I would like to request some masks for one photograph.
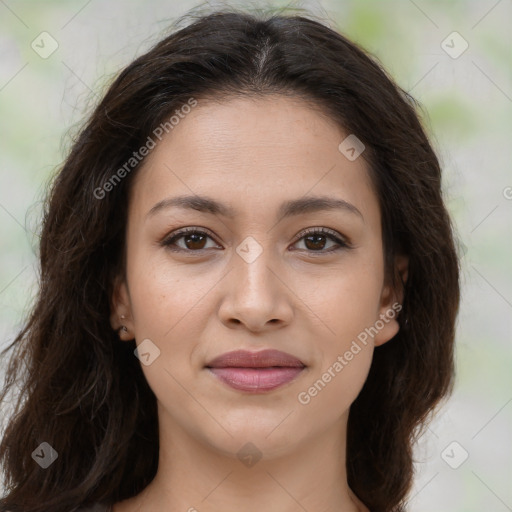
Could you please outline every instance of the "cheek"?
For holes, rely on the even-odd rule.
[[[172,266],[160,257],[141,258],[135,253],[131,263],[127,267],[133,317],[135,322],[135,328],[137,344],[148,338],[158,349],[159,355],[153,364],[142,368],[149,383],[174,389],[176,384],[168,373],[162,372],[164,368],[180,381],[191,377],[193,355],[199,343],[208,315],[205,309],[207,305],[206,297],[213,284],[207,276],[187,270],[183,267]]]
[[[127,267],[133,314],[136,324],[138,336],[148,337],[150,334],[163,343],[169,343],[170,339],[178,337],[176,333],[183,329],[194,329],[198,322],[191,319],[197,316],[204,307],[205,298],[215,281],[215,276],[203,271],[196,265],[185,264],[179,265],[171,263],[164,250],[139,252],[135,250]]]
[[[321,320],[317,332],[311,332],[311,338],[315,340],[315,350],[318,356],[311,368],[310,373],[297,397],[299,403],[315,418],[317,413],[325,420],[334,420],[348,409],[359,393],[365,383],[372,361],[374,344],[366,329],[374,324],[378,301],[375,292],[375,287],[371,286],[371,281],[366,288],[361,281],[341,277],[334,281],[330,280],[322,295],[311,307]]]
[[[141,361],[141,368],[160,405],[164,404],[165,412],[182,417],[182,421],[195,415],[201,415],[201,410],[194,410],[195,404],[189,393],[196,395],[194,357],[197,352],[205,325],[203,320],[208,318],[205,309],[205,296],[212,285],[203,278],[184,276],[182,271],[178,268],[158,262],[152,263],[147,259],[141,271],[132,267],[131,282],[129,277],[133,315],[135,322],[137,346],[147,338],[157,347],[156,352],[158,356],[148,366]]]
[[[321,339],[326,339],[326,346],[321,349],[329,353],[333,350],[342,350],[351,340],[356,338],[364,329],[373,325],[378,317],[382,290],[383,272],[377,261],[354,257],[331,269],[321,272],[317,272],[315,276],[304,274],[296,281],[294,289],[306,307],[302,309],[309,312],[322,335]]]
[[[332,423],[348,410],[361,390],[366,380],[372,360],[373,348],[371,344],[363,344],[356,340],[334,354],[319,371],[312,374],[310,380],[306,379],[307,386],[300,390],[297,396],[298,402],[311,417],[321,418],[321,422]]]
[[[358,395],[366,380],[373,357],[374,344],[370,329],[378,319],[383,273],[382,268],[375,259],[352,258],[345,266],[319,276],[314,281],[314,286],[308,286],[307,278],[298,293],[314,314],[315,329],[310,334],[311,339],[315,339],[315,350],[318,356],[307,380],[307,387],[302,388],[303,398],[298,396],[299,403],[311,407],[311,412],[318,407],[318,414],[336,415],[348,408]]]

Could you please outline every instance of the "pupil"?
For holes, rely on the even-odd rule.
[[[204,241],[205,237],[203,235],[199,234],[195,233],[197,234],[191,234],[186,237],[186,244],[188,248],[197,249],[202,249],[204,245]],[[190,242],[192,245],[192,247],[189,246]],[[193,244],[199,244],[199,246],[195,245]],[[198,240],[202,238],[204,240]]]
[[[322,240],[326,237],[323,235],[310,235],[306,237],[306,246],[310,249],[322,249],[325,245],[325,240]],[[308,241],[310,241],[313,240],[313,247],[308,246]],[[321,244],[319,245],[316,244]]]

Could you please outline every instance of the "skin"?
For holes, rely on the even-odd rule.
[[[367,327],[373,326],[401,298],[388,284],[384,271],[380,210],[363,157],[350,162],[337,148],[348,133],[300,98],[269,96],[257,99],[239,98],[216,102],[202,100],[150,153],[134,180],[128,211],[126,281],[119,279],[112,299],[111,327],[127,326],[123,339],[149,340],[160,349],[160,356],[142,370],[157,398],[160,434],[160,455],[157,476],[141,494],[114,505],[113,512],[176,510],[194,512],[233,511],[326,512],[367,510],[348,488],[345,466],[346,432],[349,409],[366,380],[375,346],[388,342],[399,330],[398,322],[393,318],[340,370],[306,406],[298,401],[298,393],[307,391]],[[271,392],[251,394],[230,388],[203,367],[216,356],[237,349],[258,350],[267,348],[279,349],[301,359],[307,367],[298,378]],[[206,195],[237,210],[234,218],[175,207],[163,209],[148,218],[148,211],[162,199],[183,194]],[[283,219],[276,217],[281,202],[306,196],[323,195],[343,199],[358,209],[361,215],[345,209],[316,211]],[[174,242],[186,252],[174,252],[159,243],[182,226],[212,231],[201,245],[184,237]],[[331,228],[351,245],[328,253],[338,243],[326,235],[317,246],[298,234],[307,228]],[[248,235],[254,238],[263,252],[249,264],[235,250]],[[241,462],[236,453],[248,442],[262,458],[249,468]],[[397,261],[400,271],[406,277],[406,261]]]

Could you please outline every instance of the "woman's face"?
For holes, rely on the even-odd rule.
[[[350,407],[366,380],[375,346],[392,338],[398,331],[396,298],[385,281],[380,212],[364,159],[350,149],[350,140],[339,146],[349,134],[300,100],[270,95],[263,99],[234,99],[220,103],[201,101],[154,147],[135,178],[129,203],[126,281],[119,285],[113,299],[112,325],[126,325],[139,346],[142,369],[158,401],[161,436],[183,434],[223,454],[236,454],[247,442],[268,457],[281,455],[328,432],[342,438]],[[230,358],[208,368],[213,359],[232,351],[260,352],[269,349],[282,352],[294,358]],[[196,232],[174,237],[183,227]],[[339,202],[327,208],[327,201]],[[121,313],[128,319],[119,322]]]

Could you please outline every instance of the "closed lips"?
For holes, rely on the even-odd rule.
[[[258,352],[253,352],[241,350],[227,353],[217,357],[207,364],[206,367],[213,368],[225,368],[229,367],[236,368],[258,368],[281,367],[305,367],[304,363],[297,358],[289,354],[275,350],[265,350]]]
[[[258,352],[240,351],[242,350],[227,353],[220,356],[211,361],[206,367],[213,375],[229,387],[238,391],[244,391],[250,393],[264,393],[278,388],[292,381],[302,372],[305,367],[304,363],[297,358],[286,353],[270,349]]]

